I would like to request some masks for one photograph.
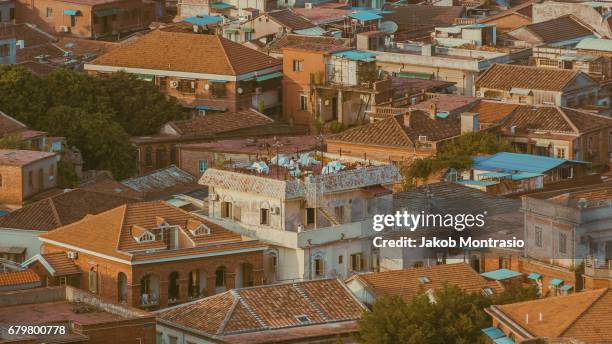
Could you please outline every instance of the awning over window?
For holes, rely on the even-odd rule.
[[[397,73],[398,78],[399,77],[406,78],[413,78],[426,80],[430,80],[433,78],[433,74],[424,73],[412,72],[401,72]]]
[[[224,32],[229,33],[236,33],[241,31],[237,28],[226,28],[225,27]]]
[[[542,275],[538,273],[530,273],[528,276],[528,278],[533,280],[537,280],[542,278]]]
[[[229,81],[223,80],[209,80],[209,82],[214,83],[226,83]]]
[[[281,78],[283,75],[283,73],[279,71],[280,72],[276,72],[259,76],[254,79],[258,82],[259,82],[276,78]]]
[[[487,327],[489,328],[481,329],[481,331],[491,339],[494,340],[498,338],[505,337],[505,334],[499,329],[495,327]]]
[[[550,285],[554,286],[558,286],[562,284],[563,282],[563,280],[555,278],[550,281]]]
[[[254,30],[253,28],[249,27],[243,27],[240,29],[244,32],[253,32]]]
[[[572,287],[574,286],[567,284],[569,285],[565,285],[560,288],[563,291],[568,291],[574,288]]]
[[[376,186],[372,186],[364,188],[364,190],[372,196],[375,197],[379,197],[385,195],[392,194],[392,190],[390,190],[380,185],[374,185]]]
[[[105,17],[115,15],[120,13],[124,11],[123,9],[116,7],[111,7],[113,8],[108,8],[95,10],[93,11],[95,16],[100,17]]]
[[[79,15],[79,11],[78,10],[70,9],[65,9],[64,12],[64,14],[72,16],[76,16]]]

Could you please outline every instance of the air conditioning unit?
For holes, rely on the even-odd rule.
[[[78,253],[73,251],[68,251],[67,253],[67,257],[72,260],[74,260],[78,257]]]
[[[483,93],[481,91],[477,91],[476,93],[476,97],[483,97]]]
[[[212,201],[218,201],[219,199],[219,198],[218,194],[213,194],[215,193],[209,195],[209,200]]]
[[[70,32],[70,28],[67,26],[64,25],[59,27],[59,31],[63,33],[67,33]]]
[[[305,3],[305,8],[307,9],[311,9],[313,8],[313,4],[311,3]]]
[[[178,81],[170,81],[170,87],[173,88],[177,88],[178,86]]]
[[[280,214],[280,207],[272,207],[271,212],[271,214],[276,215]]]

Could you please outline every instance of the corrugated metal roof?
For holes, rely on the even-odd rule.
[[[223,21],[223,17],[219,16],[203,15],[205,16],[195,16],[182,19],[182,21],[190,23],[196,25],[200,26],[204,26],[212,24],[216,24]]]
[[[173,165],[169,166],[169,167],[152,172],[149,174],[125,180],[121,182],[123,184],[137,191],[146,193],[161,190],[182,184],[195,183],[196,181],[195,177]]]
[[[349,17],[362,21],[367,21],[383,19],[381,18],[383,17],[375,13],[368,11],[362,11],[358,12],[349,14]]]
[[[586,38],[580,41],[576,47],[578,49],[604,51],[612,52],[612,40],[608,39],[590,38]]]
[[[526,154],[505,152],[501,152],[489,157],[478,157],[473,159],[473,168],[477,170],[504,172],[514,172],[512,171],[539,173],[543,173],[559,166],[562,164],[570,161],[578,163],[588,163],[583,161],[575,161],[564,159]]]
[[[362,61],[374,61],[376,57],[376,54],[371,52],[356,50],[350,50],[348,51],[337,52],[332,55],[337,56],[351,60]]]
[[[327,31],[320,27],[316,26],[316,27],[294,30],[293,33],[295,34],[309,36],[319,36],[325,34]]]

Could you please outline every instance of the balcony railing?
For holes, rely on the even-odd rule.
[[[595,278],[612,278],[612,260],[603,260],[590,256],[585,259],[585,275]]]

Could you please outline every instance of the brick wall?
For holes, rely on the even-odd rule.
[[[21,205],[24,199],[21,168],[17,166],[0,166],[0,177],[2,181],[0,185],[0,204],[17,205]]]

